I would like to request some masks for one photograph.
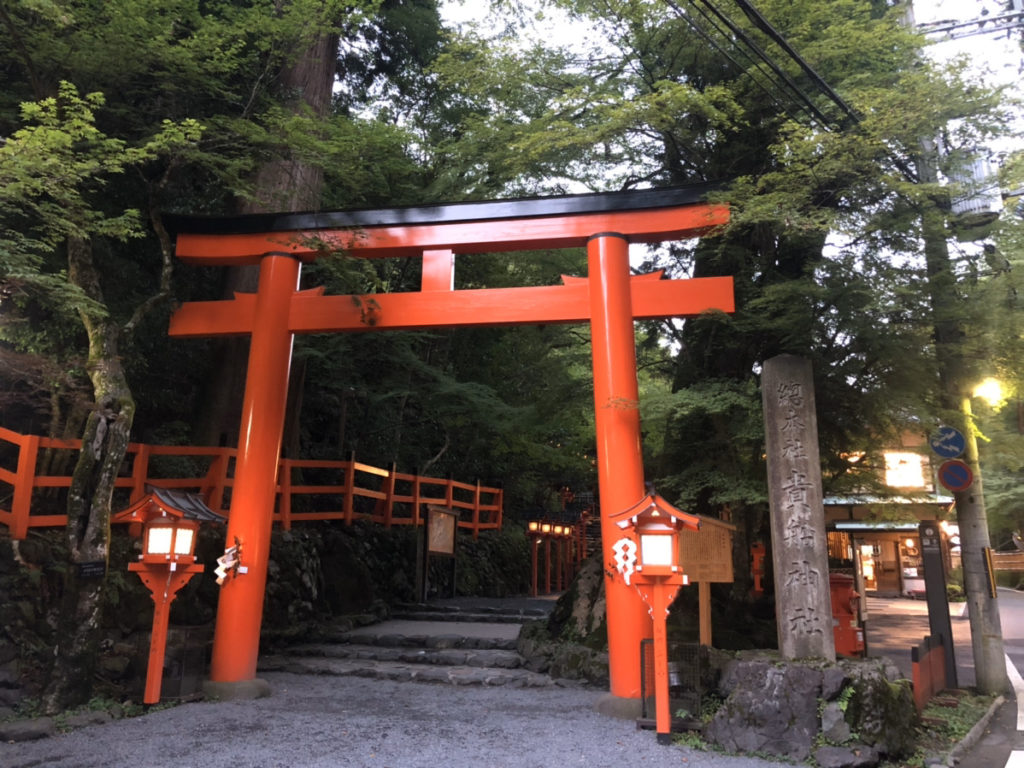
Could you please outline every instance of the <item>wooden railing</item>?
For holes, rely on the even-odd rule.
[[[480,531],[502,528],[503,489],[451,480],[407,474],[358,462],[354,457],[347,461],[281,459],[279,466],[278,495],[273,519],[288,530],[294,522],[336,520],[350,524],[359,518],[385,525],[419,525],[424,518],[423,505],[445,506],[459,511],[459,527],[477,536]],[[20,434],[0,427],[0,525],[6,526],[14,539],[25,539],[30,528],[64,526],[67,516],[38,510],[63,509],[72,477],[62,474],[40,474],[42,456],[62,455],[72,467],[75,459],[67,454],[79,451],[82,442]],[[147,485],[185,490],[201,494],[210,508],[228,516],[236,449],[192,446],[163,446],[129,443],[124,473],[115,480],[114,512],[145,496]]]
[[[997,571],[1024,571],[1024,551],[1010,551],[1008,552],[992,552],[991,555],[993,568]]]

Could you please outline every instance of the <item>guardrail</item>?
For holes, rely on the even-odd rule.
[[[297,521],[339,520],[349,524],[362,518],[384,525],[420,525],[424,518],[422,505],[439,505],[459,512],[459,527],[477,536],[480,531],[501,529],[503,513],[502,488],[397,472],[394,466],[385,469],[356,461],[354,455],[348,461],[280,459],[274,520],[287,530]],[[66,454],[80,450],[81,441],[25,435],[0,427],[0,525],[7,526],[13,539],[24,539],[31,528],[64,526],[68,516],[48,511],[63,508],[72,477],[68,474],[45,474],[40,465],[50,466],[55,456],[73,463],[74,457]],[[129,443],[124,471],[115,481],[115,511],[145,496],[147,485],[184,490],[201,494],[210,508],[228,516],[236,448],[194,446],[163,446]]]

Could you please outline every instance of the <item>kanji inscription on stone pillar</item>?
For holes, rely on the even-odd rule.
[[[812,658],[835,659],[830,599],[827,549],[813,383],[810,361],[793,355],[780,355],[765,362],[762,375],[762,396],[764,409],[779,649],[785,659]]]

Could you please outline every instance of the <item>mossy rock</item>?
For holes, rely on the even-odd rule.
[[[910,681],[903,679],[892,679],[883,664],[867,661],[847,666],[853,690],[846,711],[846,719],[854,733],[858,733],[860,740],[876,748],[879,752],[897,757],[909,755],[915,747],[915,732],[919,722]]]

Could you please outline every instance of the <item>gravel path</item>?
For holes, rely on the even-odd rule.
[[[652,731],[637,731],[631,722],[605,717],[594,710],[599,691],[567,688],[533,689],[447,686],[350,678],[300,676],[284,673],[265,674],[274,695],[257,701],[192,703],[138,717],[85,728],[40,741],[0,744],[0,767],[13,768],[319,768],[345,766],[368,768],[503,768],[678,766],[689,768],[792,768],[791,764],[706,753],[679,746],[659,746]]]

